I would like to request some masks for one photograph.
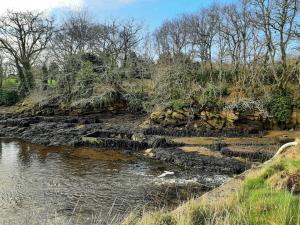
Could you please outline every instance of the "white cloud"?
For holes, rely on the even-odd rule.
[[[92,6],[98,6],[99,8],[106,9],[111,9],[121,7],[125,5],[127,5],[135,3],[142,0],[85,0],[85,6],[89,7]]]
[[[50,11],[56,8],[62,8],[62,7],[74,9],[82,7],[84,4],[84,0],[0,0],[0,4],[1,8],[0,9],[0,14],[9,9],[12,10],[20,11],[31,10],[40,10],[45,11],[43,10]]]
[[[95,7],[104,10],[114,9],[120,7],[127,5],[133,4],[143,0],[0,0],[0,14],[4,12],[9,9],[17,11],[36,10],[44,11],[49,12],[54,9],[61,8],[73,9],[86,8],[91,8]]]

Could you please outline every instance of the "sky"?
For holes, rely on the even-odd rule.
[[[151,30],[157,28],[164,20],[173,18],[180,14],[194,12],[213,3],[217,3],[222,4],[231,2],[235,0],[0,0],[0,13],[4,12],[8,9],[19,10],[17,11],[28,10],[43,10],[50,14],[60,16],[65,10],[73,10],[84,9],[89,11],[95,21],[103,21],[112,18],[117,18],[122,20],[134,18],[140,21]]]

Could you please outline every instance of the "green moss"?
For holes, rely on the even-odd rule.
[[[52,79],[48,80],[48,85],[50,88],[54,88],[57,87],[57,81]]]

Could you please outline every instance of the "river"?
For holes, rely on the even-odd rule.
[[[171,182],[168,186],[165,179],[158,179],[157,176],[167,169],[167,165],[145,160],[113,151],[97,151],[93,149],[74,149],[70,147],[47,147],[16,140],[0,139],[0,225],[25,224],[49,224],[53,225],[76,224],[90,224],[94,225],[111,224],[122,218],[132,211],[137,211],[146,207],[153,208],[171,205],[182,194],[182,200],[200,193],[201,188],[194,184],[190,185],[178,186]]]

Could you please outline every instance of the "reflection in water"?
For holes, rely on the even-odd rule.
[[[0,224],[31,224],[38,221],[43,224],[66,224],[71,220],[70,224],[93,224],[92,220],[109,219],[123,215],[129,211],[149,203],[145,193],[153,188],[153,176],[158,174],[162,171],[157,171],[157,167],[147,162],[115,152],[100,152],[90,149],[73,149],[64,147],[54,148],[29,144],[25,142],[0,139]]]

